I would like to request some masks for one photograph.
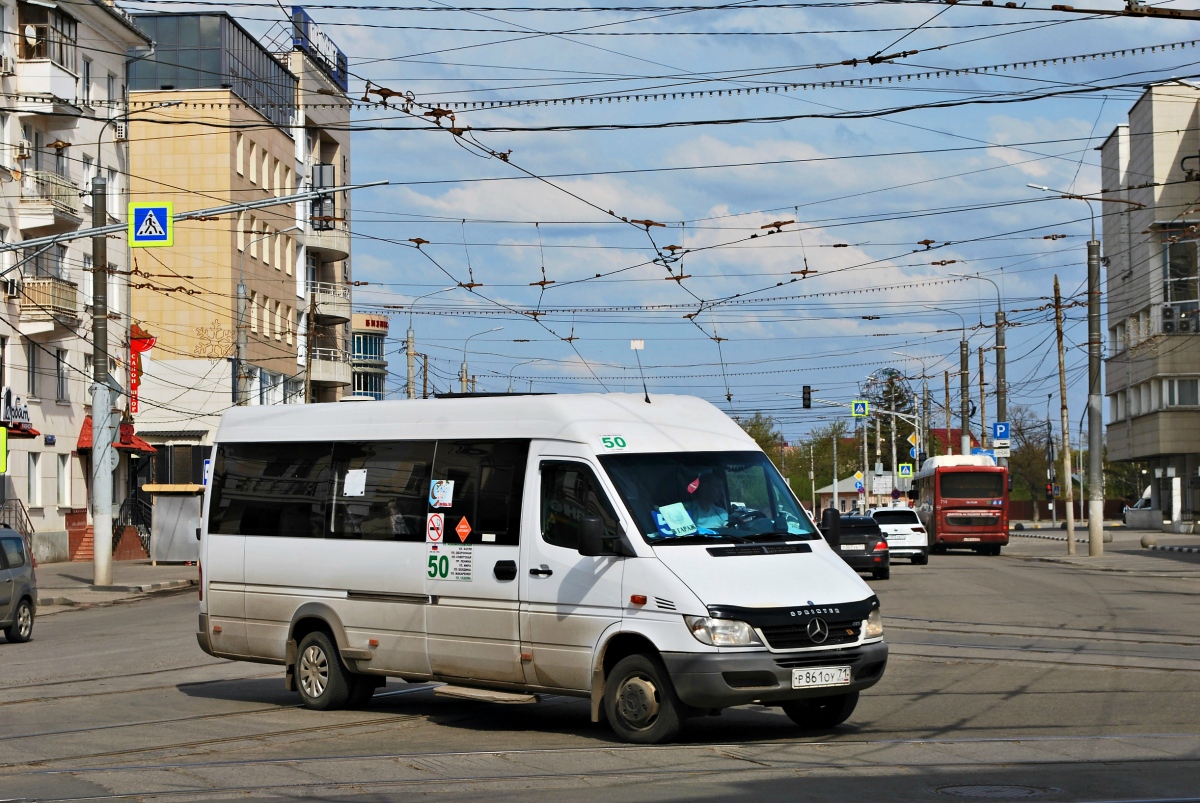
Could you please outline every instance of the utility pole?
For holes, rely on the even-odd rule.
[[[893,415],[891,422],[890,432],[891,436],[891,467],[892,487],[893,491],[898,489],[896,442],[896,432],[897,420]]]
[[[917,447],[917,469],[920,469],[922,451],[927,455],[931,448],[932,439],[930,431],[931,417],[931,396],[927,376],[923,369],[923,399],[922,422],[922,436]]]
[[[315,338],[315,293],[310,293],[307,320],[305,364],[305,390],[304,394],[305,404],[312,404],[312,394],[311,371]]]
[[[864,476],[864,492],[859,495],[861,502],[864,506],[873,488],[873,483],[871,482],[872,472],[869,463],[868,426],[865,420],[862,427],[862,461]]]
[[[406,344],[407,372],[407,399],[416,399],[415,374],[415,360],[416,356],[415,347],[415,337],[410,315],[410,324],[407,331]]]
[[[952,452],[951,433],[951,393],[949,373],[948,369],[944,371],[945,395],[945,404],[944,408],[945,414],[945,441],[948,451]]]
[[[978,347],[980,407],[981,433],[980,443],[982,448],[986,448],[986,439],[987,435],[986,418],[985,369],[984,351],[982,347]]]
[[[832,450],[833,472],[833,484],[832,507],[840,512],[838,482],[839,484],[838,465],[838,442],[841,430],[840,422],[835,421],[832,430]]]
[[[1096,557],[1103,555],[1103,520],[1104,480],[1102,470],[1103,447],[1101,381],[1101,353],[1100,304],[1101,298],[1100,275],[1100,243],[1095,237],[1093,224],[1093,237],[1087,244],[1088,290],[1088,370],[1089,382],[1088,405],[1088,491],[1089,495],[1088,514],[1089,556]]]
[[[1063,430],[1063,443],[1062,450],[1063,470],[1066,486],[1065,507],[1067,543],[1067,555],[1074,555],[1076,551],[1074,535],[1072,460],[1069,436],[1070,422],[1068,414],[1063,331],[1063,318],[1059,280],[1056,274],[1054,280],[1054,297],[1056,332],[1057,339],[1061,426]]]
[[[428,355],[422,355],[422,399],[428,399]]]
[[[113,488],[113,452],[112,391],[108,369],[108,308],[107,291],[108,265],[106,236],[101,234],[92,238],[92,301],[93,305],[92,324],[93,355],[92,416],[93,445],[92,452],[93,586],[112,586]],[[107,181],[98,171],[92,182],[93,227],[103,227],[107,222]]]
[[[997,408],[997,421],[1004,422],[1008,421],[1007,414],[1006,359],[1005,333],[1006,321],[1005,313],[998,309],[995,315],[996,332],[995,337],[996,359],[996,386]],[[1009,458],[1000,458],[999,465],[1008,466]]]
[[[960,343],[960,408],[961,436],[961,450],[963,455],[970,455],[971,451],[970,442],[969,398],[969,345],[967,340],[963,339]]]
[[[817,508],[817,500],[815,486],[815,461],[813,445],[810,443],[810,474],[811,491],[812,509],[815,515]],[[836,475],[834,479],[836,481]]]

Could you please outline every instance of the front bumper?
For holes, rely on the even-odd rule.
[[[872,686],[882,678],[886,666],[888,651],[886,643],[882,641],[839,650],[774,653],[763,650],[741,653],[663,653],[662,657],[680,700],[693,708],[716,709],[753,703],[768,704],[861,691]],[[793,689],[791,683],[793,667],[851,666],[851,683],[843,686]]]
[[[849,566],[857,571],[871,571],[875,569],[886,568],[890,565],[890,549],[867,552],[855,553],[842,553],[841,557]]]

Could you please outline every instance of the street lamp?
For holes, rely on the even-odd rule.
[[[969,346],[966,333],[965,320],[962,315],[955,311],[929,305],[923,305],[928,309],[949,313],[959,317],[962,327],[962,338],[960,342],[960,415],[961,433],[960,447],[963,455],[971,454],[970,445],[969,412]]]
[[[1054,190],[1045,186],[1029,184],[1032,189],[1058,194],[1062,199],[1081,200],[1088,204],[1091,222],[1091,238],[1087,244],[1088,310],[1088,442],[1089,456],[1087,476],[1089,496],[1088,510],[1089,556],[1103,555],[1103,495],[1102,452],[1103,448],[1101,382],[1101,360],[1100,301],[1101,297],[1100,276],[1100,244],[1096,237],[1094,209],[1090,199],[1082,195]],[[1144,209],[1144,204],[1127,199],[1098,196],[1095,200],[1120,202]]]
[[[508,384],[507,393],[513,393],[512,379],[516,368],[526,364],[536,363],[542,361],[542,358],[536,358],[524,361],[513,365],[508,374]]]
[[[997,294],[997,307],[995,315],[995,340],[996,362],[997,400],[997,421],[1007,422],[1006,354],[1005,336],[1006,320],[1002,305],[1001,291],[996,282],[977,273],[973,275],[969,274],[951,273],[951,276],[981,280],[992,284]],[[1001,458],[1000,465],[1007,466],[1007,458]]]
[[[457,285],[439,289],[414,298],[409,305],[409,320],[406,338],[407,378],[407,399],[416,399],[415,386],[415,336],[413,326],[413,314],[417,302],[428,297],[455,289]]]
[[[473,334],[467,337],[464,343],[463,354],[463,358],[460,369],[460,373],[461,393],[468,393],[468,377],[467,348],[470,340],[477,336],[494,332],[501,331],[504,327],[498,327]]]

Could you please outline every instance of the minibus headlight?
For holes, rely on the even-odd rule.
[[[685,623],[695,638],[702,643],[713,646],[738,646],[761,645],[762,643],[752,628],[746,622],[706,617],[684,616]]]
[[[878,608],[870,612],[866,621],[865,638],[876,638],[883,636],[883,624],[881,612]]]

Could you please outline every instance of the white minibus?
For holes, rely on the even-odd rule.
[[[212,656],[283,665],[286,683],[310,709],[363,706],[388,676],[411,682],[441,682],[437,694],[503,702],[534,701],[538,693],[588,697],[594,722],[605,717],[620,739],[650,744],[674,738],[687,717],[745,704],[780,706],[801,728],[833,728],[852,714],[860,692],[881,680],[887,660],[878,598],[825,541],[764,453],[728,415],[693,397],[580,394],[450,398],[361,404],[240,407],[225,414],[217,432],[201,521],[199,645]]]

